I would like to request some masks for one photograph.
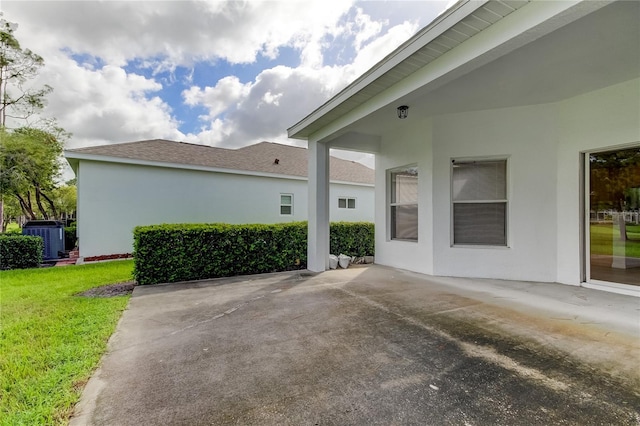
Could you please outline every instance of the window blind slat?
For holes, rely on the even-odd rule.
[[[506,199],[506,161],[495,161],[453,164],[453,197],[454,201],[474,200],[481,200]]]
[[[459,203],[454,205],[454,244],[485,245],[506,245],[506,203]]]
[[[391,206],[391,222],[393,227],[392,232],[393,238],[400,239],[418,240],[418,205],[405,205],[403,206]]]

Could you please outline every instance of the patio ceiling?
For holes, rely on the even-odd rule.
[[[369,135],[380,135],[404,124],[396,115],[396,107],[404,103],[410,106],[409,119],[452,113],[557,102],[568,98],[629,80],[640,77],[640,2],[622,1],[614,3],[439,87],[427,87],[417,90],[343,129],[341,133],[354,132]]]
[[[323,126],[387,89],[457,46],[526,4],[532,0],[487,0],[472,2],[468,0],[461,0],[440,15],[430,24],[324,104],[289,129],[289,136],[303,139]]]

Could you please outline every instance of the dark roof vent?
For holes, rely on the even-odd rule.
[[[274,164],[278,165],[276,164],[279,164],[279,159],[277,158],[275,158],[274,163]]]

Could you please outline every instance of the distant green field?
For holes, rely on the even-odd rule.
[[[606,224],[593,224],[590,226],[591,242],[591,254],[613,255],[614,240],[620,239],[619,227]],[[640,225],[627,225],[627,233],[628,239],[625,244],[625,253],[627,257],[633,257],[640,258]]]

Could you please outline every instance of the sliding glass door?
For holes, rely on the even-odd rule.
[[[593,280],[640,286],[640,147],[593,153],[588,154],[588,180],[589,190],[588,194],[589,210],[588,232],[589,258],[589,279]]]

